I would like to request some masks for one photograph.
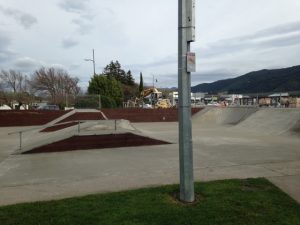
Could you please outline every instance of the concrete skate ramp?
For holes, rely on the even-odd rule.
[[[300,134],[300,109],[296,109],[274,108],[261,108],[254,114],[235,127],[238,129],[242,129],[250,132],[254,132],[262,134],[276,135],[296,133]]]
[[[258,110],[258,108],[252,107],[228,107],[224,108],[216,107],[206,107],[206,108],[198,113],[192,118],[193,124],[197,124],[204,127],[217,126],[223,125],[225,126],[232,125],[236,125],[248,118],[250,116]]]
[[[19,149],[19,143],[16,143],[15,149],[15,153],[20,153],[29,151],[36,148],[69,138],[75,135],[100,135],[108,133],[133,131],[136,130],[132,126],[130,122],[126,120],[117,120],[119,121],[111,120],[98,120],[94,121],[89,121],[81,122],[79,128],[77,123],[72,126],[50,132],[41,132],[40,133],[41,129],[46,130],[43,128],[38,128],[26,131],[23,132],[22,145],[22,150]],[[77,130],[80,129],[80,132]]]

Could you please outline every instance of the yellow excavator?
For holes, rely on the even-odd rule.
[[[155,105],[155,108],[164,108],[162,109],[171,108],[172,106],[172,105],[169,99],[159,99]]]
[[[160,92],[155,88],[149,88],[144,90],[140,93],[140,97],[128,101],[127,104],[128,107],[138,107],[143,106],[144,102],[143,101],[144,98],[149,96],[150,95],[151,102],[153,103],[155,108],[171,108],[172,106],[169,99],[162,99],[162,92]]]
[[[155,88],[150,88],[141,92],[140,96],[142,96],[139,98],[143,100],[143,98],[148,96],[151,95],[151,100],[154,104],[154,107],[157,108],[171,108],[172,106],[172,105],[169,99],[162,99],[162,92],[160,92]]]
[[[160,92],[155,88],[151,88],[143,90],[140,94],[140,97],[141,99],[146,97],[150,95],[151,95],[151,99],[156,100],[160,98],[162,93]]]

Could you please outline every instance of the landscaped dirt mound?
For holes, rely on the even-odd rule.
[[[129,108],[127,109],[102,109],[101,111],[105,114],[108,119],[123,119],[128,120],[131,122],[173,122],[178,121],[178,110],[177,108],[165,109],[151,109],[133,108]],[[202,108],[193,108],[192,110],[192,114],[198,113],[201,109]]]
[[[61,152],[79,150],[99,149],[108,148],[128,147],[133,146],[142,146],[157,145],[170,144],[170,143],[141,136],[130,133],[125,133],[123,134],[115,134],[101,135],[79,136],[74,136],[70,138],[37,148],[23,153],[24,154],[44,153],[55,152]]]
[[[40,131],[41,132],[52,132],[60,130],[76,125],[78,125],[78,122],[71,122],[67,123],[56,125],[49,127],[46,128]]]
[[[58,122],[59,123],[74,121],[87,120],[104,120],[106,119],[102,116],[101,112],[76,112],[76,113],[70,116],[63,120]]]
[[[46,124],[51,121],[58,118],[68,112],[69,111],[38,111],[40,110],[32,111],[26,110],[14,111],[8,110],[10,111],[0,111],[0,127],[22,126],[29,126],[42,125]]]

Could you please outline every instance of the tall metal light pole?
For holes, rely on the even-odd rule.
[[[95,67],[95,58],[94,49],[92,50],[93,52],[93,58],[91,59],[85,59],[85,61],[92,61],[93,63],[94,76],[95,74],[96,76]]]
[[[95,58],[94,49],[92,50],[93,52],[93,58],[91,59],[85,59],[85,61],[92,61],[93,62],[93,66],[94,76],[96,75],[95,66]],[[99,105],[99,109],[101,109],[102,105],[101,104],[101,96],[99,93],[98,97],[99,97],[98,105],[99,103],[98,107]]]
[[[192,136],[191,115],[191,72],[195,72],[195,54],[190,52],[190,42],[195,41],[195,0],[179,0],[179,10],[178,33],[178,76],[179,98],[179,140],[180,174],[180,200],[184,202],[192,202],[195,200],[194,187],[193,162]]]

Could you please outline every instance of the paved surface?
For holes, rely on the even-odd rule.
[[[0,205],[12,204],[22,202],[57,199],[100,192],[108,192],[155,185],[179,183],[178,154],[178,125],[175,121],[167,123],[133,123],[134,130],[129,126],[132,132],[174,143],[170,145],[143,147],[137,147],[84,151],[29,155],[10,155],[13,151],[18,136],[9,136],[5,134],[19,128],[0,129]],[[278,128],[276,121],[269,122],[273,118],[268,116],[264,119],[270,124],[268,130],[272,130],[272,124],[276,125],[276,133],[264,132],[261,125],[258,133],[243,127],[244,123],[254,124],[264,122],[260,115],[269,115],[268,111],[252,111],[247,113],[240,111],[234,116],[235,109],[230,113],[221,109],[209,109],[193,117],[193,133],[195,180],[204,181],[233,178],[266,177],[300,203],[300,142],[299,133],[292,132],[297,124],[300,110],[292,110],[289,117],[295,117],[285,124]],[[276,120],[285,122],[280,115],[286,118],[285,109],[276,114]],[[114,132],[106,129],[102,133]],[[207,122],[204,117],[210,118],[211,122]],[[235,119],[232,126],[232,120],[237,117],[241,119]],[[92,130],[98,128],[94,125]]]

